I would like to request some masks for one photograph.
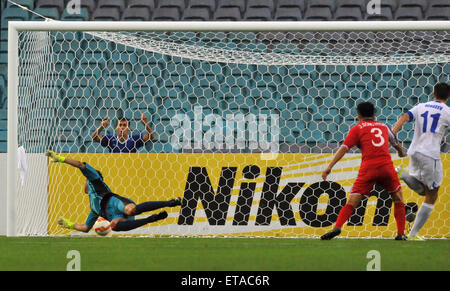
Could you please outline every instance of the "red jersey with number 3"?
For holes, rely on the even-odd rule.
[[[389,144],[398,144],[398,141],[388,126],[381,122],[373,120],[363,120],[352,128],[350,130],[343,144],[350,149],[354,146],[360,148],[362,155],[362,159],[361,168],[370,167],[375,168],[392,162],[391,156],[389,152]]]
[[[369,196],[375,184],[379,184],[389,193],[398,191],[401,187],[397,174],[395,171],[389,151],[389,144],[398,144],[397,139],[388,126],[380,122],[372,120],[363,120],[351,129],[343,144],[350,149],[354,146],[360,147],[362,155],[362,161],[358,175],[352,187],[351,192]]]

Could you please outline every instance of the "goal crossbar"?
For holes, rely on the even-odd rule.
[[[147,22],[107,22],[49,21],[42,22],[38,21],[10,21],[8,25],[8,119],[7,170],[7,236],[15,236],[15,195],[17,191],[17,171],[11,170],[17,168],[18,156],[17,152],[18,144],[18,119],[17,121],[19,72],[18,66],[19,62],[19,32],[24,31],[83,31],[87,32],[102,31],[146,31],[161,32],[182,31],[209,32],[226,31],[231,32],[236,31],[249,32],[253,31],[264,32],[274,31],[279,32],[312,32],[379,31],[450,31],[450,21],[391,21],[375,22],[371,21],[345,22],[332,21],[326,22],[249,22],[245,21],[229,22],[186,22],[182,21],[174,22],[159,21]]]
[[[317,31],[422,31],[450,30],[450,21],[385,21],[381,22],[365,21],[352,22],[342,21],[326,21],[296,22],[292,21],[282,22],[270,21],[266,22],[250,21],[237,21],[233,22],[225,21],[210,22],[198,21],[183,21],[171,22],[163,21],[141,22],[131,21],[127,22],[105,21],[100,22],[56,21],[30,21],[26,22],[18,21],[11,21],[9,24],[9,29],[20,31],[129,31],[236,31],[257,31],[261,32],[268,31],[277,31],[281,32],[292,31],[308,31],[312,32]]]

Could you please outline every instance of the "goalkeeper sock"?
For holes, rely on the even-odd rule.
[[[394,205],[394,217],[396,221],[398,234],[403,235],[404,235],[405,223],[405,206],[403,202],[395,202]]]
[[[346,204],[341,210],[339,213],[336,223],[334,228],[341,228],[345,222],[349,219],[353,212],[354,208],[352,205],[348,204]]]
[[[171,206],[170,201],[148,201],[150,202],[146,202],[136,205],[135,210],[135,215],[138,215],[144,212],[155,210],[160,208],[167,207]]]
[[[167,212],[163,211],[159,213],[148,217],[143,219],[131,220],[124,220],[117,222],[117,223],[113,230],[116,231],[128,231],[139,227],[149,223],[157,221],[163,219],[167,217]]]

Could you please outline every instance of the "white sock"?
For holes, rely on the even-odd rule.
[[[429,217],[434,207],[434,205],[426,203],[422,203],[422,204],[417,213],[415,221],[410,233],[408,234],[411,236],[416,236],[425,223]]]

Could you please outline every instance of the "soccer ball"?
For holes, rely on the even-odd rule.
[[[94,225],[94,229],[97,234],[101,236],[104,236],[110,233],[111,232],[111,228],[110,223],[109,221],[101,217],[99,217]]]

